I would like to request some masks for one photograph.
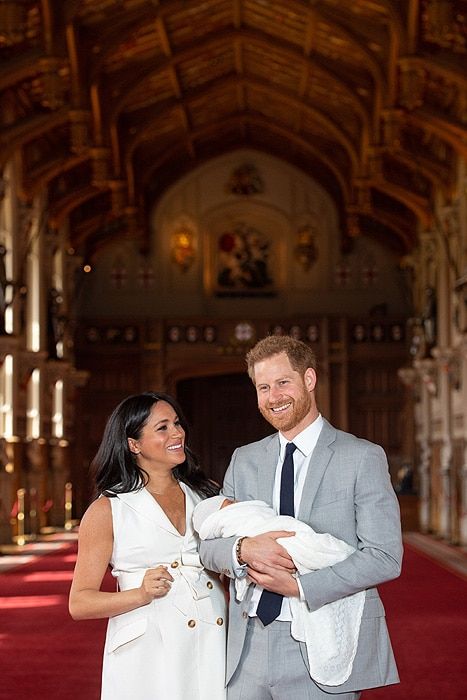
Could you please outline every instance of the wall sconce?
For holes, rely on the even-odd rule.
[[[296,260],[302,267],[305,272],[309,270],[318,257],[318,251],[315,242],[315,232],[313,227],[309,225],[306,225],[298,229],[297,236],[297,243],[294,251]]]
[[[172,259],[184,273],[192,264],[195,258],[194,236],[192,232],[186,228],[184,228],[172,234]]]

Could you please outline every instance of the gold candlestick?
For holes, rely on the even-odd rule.
[[[33,486],[29,491],[29,528],[30,534],[29,539],[35,540],[37,538],[38,528],[38,508],[37,489]]]
[[[25,515],[24,511],[25,505],[25,494],[26,492],[24,488],[17,489],[17,513],[16,517],[17,523],[17,534],[14,540],[17,545],[22,546],[26,544],[25,527]]]
[[[64,530],[71,530],[73,526],[72,517],[72,483],[68,481],[65,485],[65,515]]]

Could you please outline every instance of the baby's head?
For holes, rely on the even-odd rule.
[[[202,525],[207,518],[224,507],[231,504],[233,501],[226,499],[221,495],[217,495],[206,499],[197,504],[193,513],[193,522],[194,528],[198,533]]]
[[[220,509],[222,509],[232,504],[237,502],[238,501],[227,499],[228,498],[224,499],[221,505],[220,504]]]

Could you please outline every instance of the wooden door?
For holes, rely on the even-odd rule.
[[[178,400],[191,428],[189,443],[199,458],[204,471],[212,478],[221,483],[232,454],[236,447],[258,440],[274,432],[273,428],[263,419],[257,408],[256,393],[249,377],[245,373],[187,379],[178,382],[176,391]]]

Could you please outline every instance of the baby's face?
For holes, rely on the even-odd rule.
[[[233,500],[228,499],[224,499],[224,500],[221,505],[221,509],[234,503],[236,502]]]

